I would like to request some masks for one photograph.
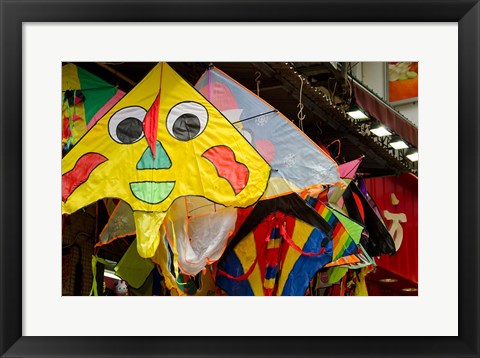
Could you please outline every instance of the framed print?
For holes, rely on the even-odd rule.
[[[480,6],[477,1],[368,2],[347,0],[336,2],[320,1],[282,2],[200,1],[172,2],[168,1],[26,2],[1,0],[1,151],[0,352],[1,357],[60,356],[135,356],[207,356],[272,357],[281,356],[423,356],[478,357],[479,286],[478,202],[479,190],[479,46]],[[401,74],[418,81],[418,98],[422,98],[419,140],[425,160],[420,168],[419,201],[420,213],[418,277],[421,282],[419,296],[336,300],[331,297],[309,297],[304,301],[269,298],[257,300],[217,297],[163,298],[154,301],[136,297],[112,300],[106,297],[61,297],[61,266],[55,261],[59,251],[61,186],[58,112],[62,62],[113,61],[227,61],[312,60],[333,61],[351,56],[360,61],[419,61],[420,72],[399,66]],[[411,47],[388,45],[381,37],[389,28],[397,34],[415,32],[424,39],[442,36],[443,42],[413,40]],[[453,49],[444,54],[444,60],[458,72],[446,80],[444,89],[436,80],[435,73],[444,66],[438,59],[438,52],[448,45]],[[384,45],[391,52],[380,56],[375,51]],[[449,150],[438,146],[448,136]],[[375,39],[383,45],[371,46]]]

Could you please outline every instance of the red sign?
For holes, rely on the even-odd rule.
[[[387,227],[395,242],[397,252],[394,256],[383,255],[376,259],[378,266],[416,283],[418,283],[418,178],[411,174],[404,174],[398,177],[387,177],[368,179],[365,180],[366,188],[377,205]]]

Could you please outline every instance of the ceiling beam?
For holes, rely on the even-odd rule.
[[[379,166],[391,166],[393,170],[397,175],[408,170],[405,167],[388,153],[386,153],[373,142],[370,144],[375,144],[375,150],[366,143],[368,139],[357,132],[355,128],[344,118],[341,122],[338,120],[340,116],[336,116],[328,113],[310,98],[302,95],[302,103],[324,123],[338,132],[340,136],[344,137],[357,146],[369,157],[378,163]],[[266,75],[279,81],[289,95],[298,100],[299,100],[299,89],[290,82],[266,63],[253,63],[253,65]],[[382,151],[381,155],[376,151],[379,149]]]

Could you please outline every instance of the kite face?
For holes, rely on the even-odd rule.
[[[158,64],[139,84],[96,123],[90,130],[62,160],[62,190],[63,212],[71,213],[102,198],[115,197],[126,201],[134,211],[157,212],[166,212],[176,198],[189,195],[200,196],[222,205],[245,207],[254,204],[265,191],[271,168],[241,134],[201,95],[182,79],[166,64]]]

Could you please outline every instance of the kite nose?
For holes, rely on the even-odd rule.
[[[137,165],[137,169],[167,169],[171,167],[171,161],[168,155],[163,147],[159,141],[156,141],[156,145],[155,148],[156,152],[156,156],[154,157],[150,146],[146,149],[140,160]]]
[[[155,144],[157,141],[158,121],[160,98],[160,94],[158,94],[153,104],[147,113],[143,123],[143,127],[144,133],[154,158],[156,158],[156,148]]]

